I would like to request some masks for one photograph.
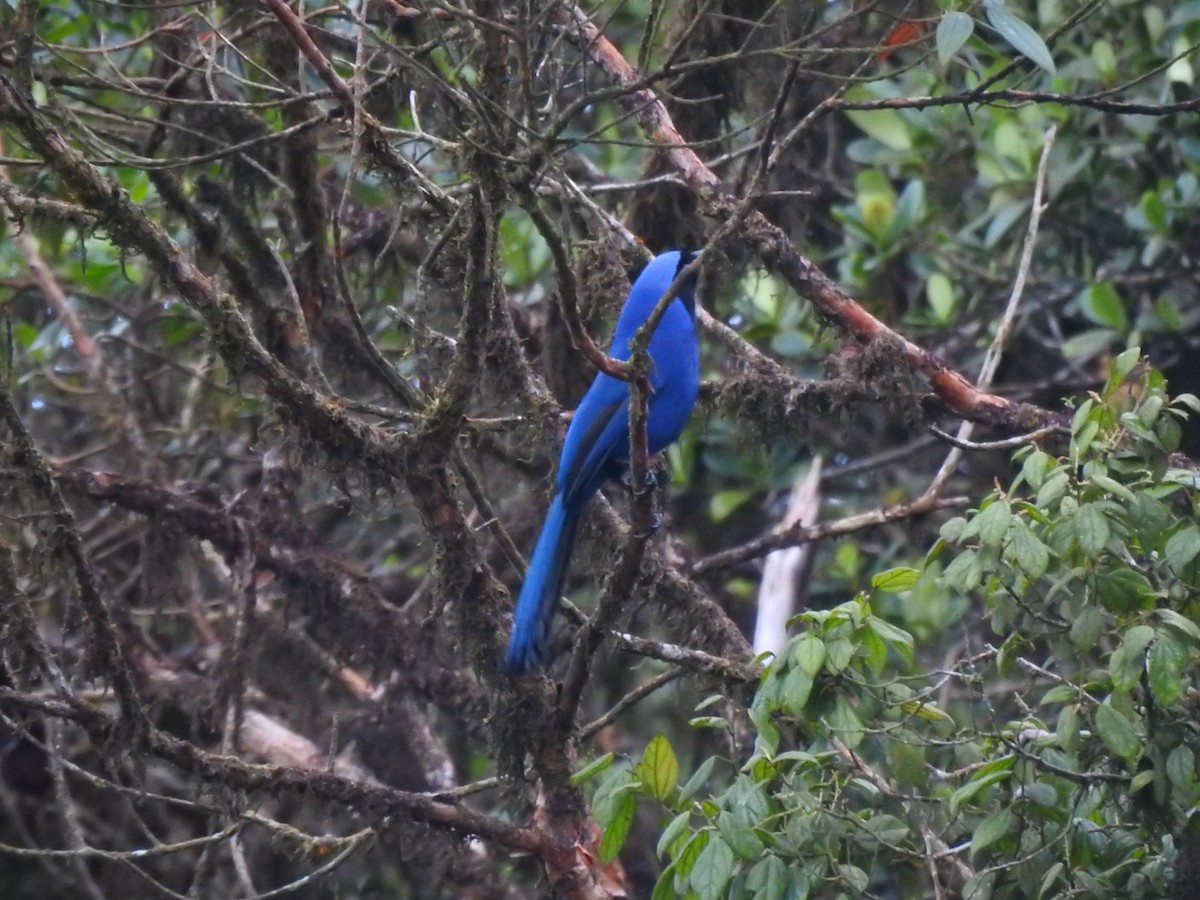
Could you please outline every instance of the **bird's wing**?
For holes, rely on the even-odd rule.
[[[619,467],[628,462],[628,387],[621,381],[599,375],[598,381],[580,403],[567,435],[558,480],[558,489],[568,507],[575,502],[586,502],[604,481],[618,473],[613,472],[613,463]],[[599,378],[605,378],[609,383],[599,383]]]

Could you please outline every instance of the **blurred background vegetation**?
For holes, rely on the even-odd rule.
[[[0,290],[6,383],[1,438],[0,892],[6,896],[366,897],[679,896],[719,897],[1192,896],[1200,866],[1196,816],[1197,558],[1194,398],[1200,389],[1198,2],[655,2],[178,3],[8,2],[0,3]],[[567,335],[565,293],[599,343],[648,248],[705,247],[702,407],[664,463],[664,518],[618,626],[636,638],[606,641],[569,721],[554,719],[563,662],[525,684],[497,674],[510,604],[544,508],[565,418],[592,376]],[[704,164],[885,325],[974,381],[991,347],[1004,350],[989,391],[1046,411],[1036,448],[984,423],[958,451],[943,437],[960,423],[888,341],[860,344],[796,293],[739,226],[729,229],[638,115],[648,85]],[[626,490],[616,485],[585,527],[568,596],[589,613],[625,542]],[[782,575],[796,637],[763,675],[751,646],[768,552],[796,545],[810,554]],[[826,536],[772,539],[802,483]],[[617,83],[575,17],[584,14],[641,74]],[[1045,208],[1034,236],[1027,228],[1039,184]],[[560,627],[564,660],[581,615]]]

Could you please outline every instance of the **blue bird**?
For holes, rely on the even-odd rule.
[[[560,457],[555,492],[518,598],[504,669],[511,674],[523,674],[544,665],[552,622],[564,584],[575,539],[587,504],[604,482],[621,477],[629,465],[629,383],[600,372],[582,399],[571,422]],[[696,278],[692,277],[683,285],[661,319],[647,345],[650,358],[647,434],[650,453],[657,453],[678,439],[693,409],[699,386],[699,355],[694,323]],[[631,357],[630,343],[683,267],[696,257],[693,251],[669,251],[654,258],[636,279],[618,318],[609,355],[623,361]]]

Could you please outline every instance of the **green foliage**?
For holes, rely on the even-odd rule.
[[[1032,447],[1017,453],[1020,468],[1010,487],[993,492],[974,511],[948,521],[921,568],[898,567],[874,576],[871,590],[828,610],[808,610],[796,618],[798,634],[762,676],[748,713],[756,731],[754,753],[736,772],[710,757],[678,791],[679,762],[663,734],[650,741],[638,766],[609,775],[595,795],[607,853],[625,837],[636,795],[661,805],[665,823],[656,851],[665,864],[655,896],[765,898],[862,895],[873,882],[898,884],[903,896],[915,896],[929,860],[968,897],[1161,897],[1167,893],[1179,835],[1186,831],[1200,793],[1195,762],[1200,743],[1192,723],[1200,676],[1200,527],[1196,526],[1197,476],[1171,466],[1185,410],[1200,408],[1190,394],[1170,400],[1161,374],[1140,368],[1136,348],[1115,359],[1106,390],[1079,403],[1064,453]],[[921,659],[911,634],[877,613],[898,598],[939,593],[969,603],[997,635],[997,645],[966,645],[944,666]],[[692,724],[710,727],[719,719],[708,714]]]
[[[1055,74],[1056,69],[1053,59],[1045,42],[1035,29],[1008,9],[1002,0],[984,0],[983,7],[988,21],[997,34],[1022,56],[1034,63],[1051,75]]]

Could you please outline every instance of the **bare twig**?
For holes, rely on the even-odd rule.
[[[983,389],[989,386],[997,370],[1005,342],[1011,330],[1026,284],[1043,211],[1043,199],[1049,158],[1056,132],[1055,125],[1047,130],[1036,175],[1031,210],[1017,271],[1005,310],[997,325],[995,335],[982,364],[978,382]],[[968,443],[976,425],[968,419],[960,425],[956,435],[956,442],[926,490],[926,495],[936,495],[950,479],[957,467],[962,455],[961,443]],[[1050,422],[1036,431],[1062,429],[1064,422]]]

